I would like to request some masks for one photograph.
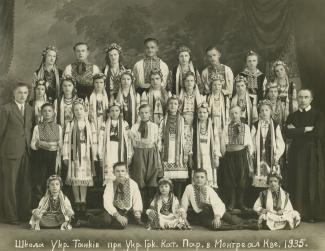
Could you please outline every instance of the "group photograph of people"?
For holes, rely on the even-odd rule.
[[[69,63],[62,64],[60,43],[50,41],[38,50],[38,62],[27,61],[34,68],[24,80],[14,80],[6,90],[7,100],[0,107],[0,174],[1,182],[0,209],[1,229],[11,228],[35,231],[65,230],[78,231],[118,230],[122,233],[134,228],[138,231],[174,230],[198,233],[227,231],[228,235],[232,233],[282,230],[285,235],[297,231],[305,225],[312,227],[323,223],[325,216],[325,172],[323,140],[325,127],[319,88],[292,77],[292,58],[281,55],[270,60],[257,44],[243,50],[237,58],[241,64],[239,70],[224,61],[228,51],[213,40],[202,46],[183,40],[173,47],[173,64],[165,58],[164,45],[153,32],[142,37],[142,51],[132,61],[123,41],[115,40],[106,42],[101,54],[92,55],[96,49],[87,39],[75,39],[70,46]],[[192,56],[198,49],[202,58]],[[159,235],[169,231],[160,231]]]

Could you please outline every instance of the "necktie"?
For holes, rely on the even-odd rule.
[[[24,117],[24,105],[21,105],[20,110],[23,117]]]

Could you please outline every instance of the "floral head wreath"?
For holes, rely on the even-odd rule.
[[[235,83],[242,82],[244,82],[246,85],[247,81],[247,78],[241,75],[238,75],[235,79]]]
[[[57,55],[58,51],[57,48],[55,46],[51,45],[47,46],[42,52],[42,55],[43,57],[46,56],[48,51],[55,51]]]
[[[58,180],[60,183],[60,187],[64,186],[63,185],[63,183],[61,177],[58,175],[51,175],[47,180],[47,187],[49,187],[50,182],[55,181],[53,180]]]
[[[280,173],[274,170],[273,170],[268,174],[267,179],[267,185],[269,182],[270,178],[274,177],[277,178],[280,183],[281,183],[282,179],[282,177]]]
[[[48,82],[44,81],[46,80],[40,79],[36,81],[34,89],[35,89],[39,86],[41,86],[41,85],[46,87],[46,83]]]
[[[280,60],[278,60],[274,62],[272,66],[272,70],[275,75],[275,68],[280,65],[283,66],[286,71],[290,70],[289,69],[286,64],[282,61]]]
[[[107,53],[114,49],[116,49],[119,53],[120,55],[122,51],[122,47],[116,43],[112,43],[110,44],[105,48],[105,52]]]
[[[220,74],[212,73],[209,75],[209,78],[211,82],[219,80],[221,81],[225,81],[224,77]]]
[[[109,106],[109,111],[110,111],[112,107],[119,107],[120,111],[122,107],[120,103],[121,102],[119,102],[116,100],[112,101],[114,102]]]
[[[189,52],[187,53],[191,54],[191,51],[189,47],[185,46],[180,46],[178,50],[178,54],[180,54],[182,52]]]
[[[270,100],[265,99],[260,101],[259,100],[258,106],[258,110],[260,110],[262,106],[269,106],[272,112],[273,108],[272,104]]]
[[[167,184],[170,186],[170,191],[174,190],[173,189],[173,184],[171,180],[167,178],[161,178],[158,182],[158,188],[160,185]]]
[[[71,82],[75,87],[76,85],[76,79],[73,77],[69,75],[67,75],[63,77],[62,80],[62,84],[63,82],[64,81],[66,81]]]
[[[92,80],[93,78],[93,81],[97,79],[104,79],[105,80],[106,79],[106,75],[102,73],[98,73],[94,75],[93,74]]]
[[[75,106],[79,104],[83,106],[85,106],[85,103],[83,99],[82,98],[78,98],[73,101],[73,106]]]
[[[132,71],[133,70],[127,69],[123,70],[125,71],[120,72],[120,82],[123,75],[129,75],[131,77],[132,81],[132,83],[135,79],[134,75]]]
[[[255,51],[251,50],[247,52],[249,53],[246,54],[246,57],[250,56],[254,56],[253,55],[258,57],[258,55]]]
[[[207,109],[207,110],[210,115],[210,108],[208,103],[204,101],[204,102],[201,103],[198,107],[198,109],[203,108]]]
[[[163,75],[161,70],[158,68],[154,68],[156,69],[152,69],[150,73],[150,78],[152,75],[156,75],[156,74],[160,76],[161,79],[163,79]]]

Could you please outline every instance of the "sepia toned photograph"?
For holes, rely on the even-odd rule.
[[[321,0],[0,0],[0,251],[23,250],[57,251],[116,250],[171,250],[325,250],[325,84],[325,1]]]

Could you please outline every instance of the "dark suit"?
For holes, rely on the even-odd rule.
[[[16,103],[13,101],[1,107],[0,114],[0,144],[2,187],[1,191],[2,195],[2,206],[4,219],[8,221],[27,220],[30,213],[30,199],[31,195],[30,172],[30,144],[34,120],[33,110],[26,102],[25,107],[24,116],[23,116]]]

